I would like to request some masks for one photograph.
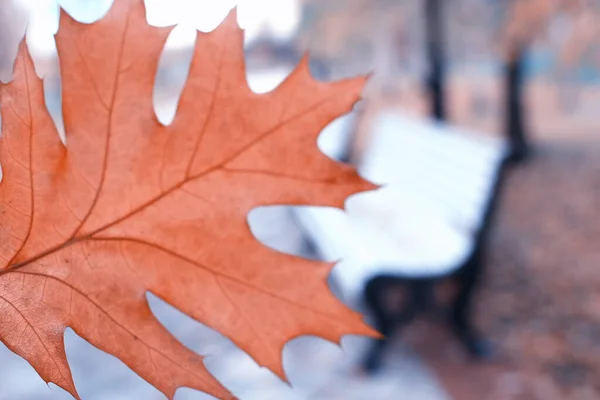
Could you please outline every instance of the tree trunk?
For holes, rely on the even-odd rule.
[[[427,47],[427,55],[429,63],[429,75],[427,81],[427,85],[430,97],[431,105],[431,116],[438,121],[444,121],[446,118],[446,112],[444,91],[445,87],[444,77],[445,59],[443,37],[443,11],[442,0],[426,0],[425,4]]]
[[[505,70],[506,109],[505,130],[510,146],[510,157],[513,161],[518,162],[524,161],[528,158],[530,151],[527,136],[527,130],[525,124],[524,93],[524,64],[525,46],[516,46],[506,61]]]

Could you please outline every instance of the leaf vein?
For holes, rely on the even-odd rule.
[[[259,135],[253,140],[241,148],[226,160],[219,164],[223,166],[233,161],[240,155],[251,149],[253,147],[258,144],[271,135],[275,133],[280,129],[286,125],[307,115],[329,101],[335,98],[335,96],[331,95],[309,107],[310,108],[305,109],[278,123],[271,128],[265,131]]]
[[[124,27],[116,63],[115,79],[113,85],[109,110],[107,131],[105,141],[103,160],[100,179],[95,195],[89,208],[86,214],[76,229],[75,229],[71,239],[74,239],[91,215],[99,199],[102,188],[104,184],[108,164],[110,144],[110,139],[112,131],[114,112],[114,106],[118,92],[121,75],[119,71],[123,56],[126,39],[128,33],[131,13],[130,7],[128,9]]]
[[[24,321],[31,329],[34,334],[35,335],[54,364],[58,372],[61,376],[66,382],[71,382],[71,379],[64,376],[61,369],[49,350],[44,341],[36,330],[34,325],[29,321],[23,312],[11,302],[7,299],[4,296],[0,295],[0,299],[2,300],[12,308],[22,317]],[[24,329],[23,333],[26,331]]]
[[[23,65],[24,74],[27,93],[28,104],[30,125],[28,126],[29,130],[29,147],[28,151],[29,165],[28,171],[29,173],[30,215],[28,215],[28,225],[26,234],[19,247],[10,260],[7,265],[10,265],[20,254],[27,243],[32,232],[33,223],[35,212],[35,199],[34,190],[33,167],[33,131],[34,133],[33,124],[33,113],[31,99],[31,89],[27,67],[26,68],[27,62],[25,54],[21,54]]]
[[[52,279],[68,287],[73,292],[77,293],[89,302],[112,322],[132,337],[135,337],[148,348],[153,350],[160,354],[175,365],[187,371],[196,375],[195,371],[188,371],[171,358],[165,354],[159,349],[145,342],[140,336],[133,333],[124,325],[115,319],[106,311],[86,294],[73,285],[69,283],[51,275],[47,275],[40,273],[20,270],[14,272],[20,274],[44,277]],[[201,355],[196,354],[196,356],[202,359]]]
[[[31,124],[26,122],[24,118],[19,114],[15,108],[13,103],[11,102],[6,103],[9,105],[14,114],[25,127],[30,128]]]
[[[103,108],[107,111],[109,111],[109,106],[104,101],[104,100],[100,94],[98,87],[94,79],[94,76],[91,71],[87,62],[86,58],[84,57],[80,47],[78,41],[74,40],[73,42],[77,53],[81,60],[85,70],[88,76],[88,79],[91,83],[91,85],[95,94]]]
[[[189,177],[193,163],[200,148],[201,143],[206,132],[208,125],[211,120],[213,116],[216,100],[217,94],[219,90],[221,83],[221,71],[223,60],[223,54],[224,50],[222,46],[219,53],[219,61],[218,65],[215,89],[211,94],[211,98],[209,108],[204,122],[196,142],[187,167],[186,170],[185,178],[189,178]]]
[[[284,173],[280,173],[262,170],[243,169],[233,168],[222,168],[223,172],[228,172],[234,174],[250,174],[263,175],[276,178],[282,178],[297,181],[311,183],[332,185],[339,184],[332,179],[314,179],[306,178],[298,176],[288,175]]]
[[[209,267],[176,252],[163,247],[159,245],[142,239],[127,237],[93,237],[86,240],[91,241],[103,241],[108,242],[112,241],[119,242],[129,242],[150,247],[163,252],[204,270],[226,279],[228,279],[236,283],[286,303],[297,307],[307,311],[315,313],[327,318],[339,320],[336,316],[312,309],[304,305],[253,285],[240,279]]]
[[[220,277],[215,275],[215,281],[217,285],[227,300],[236,310],[240,315],[252,332],[259,340],[262,344],[264,349],[268,349],[271,354],[270,355],[275,359],[277,359],[277,354],[272,354],[272,348],[267,344],[262,336],[258,332],[256,328],[249,318],[247,318],[245,314],[238,305],[229,294],[223,286],[220,281]]]

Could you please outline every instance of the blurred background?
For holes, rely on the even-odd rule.
[[[407,328],[387,351],[384,368],[374,376],[361,375],[358,367],[368,341],[357,337],[346,337],[340,346],[312,337],[298,338],[285,347],[284,361],[291,388],[260,367],[222,336],[148,294],[152,308],[163,324],[189,347],[207,356],[207,367],[242,400],[295,399],[467,399],[600,399],[600,111],[600,0],[239,0],[146,0],[148,22],[158,27],[176,24],[161,58],[154,95],[157,116],[166,125],[173,119],[178,96],[186,80],[196,30],[211,31],[237,3],[239,23],[246,31],[247,72],[251,89],[266,93],[282,81],[307,51],[313,76],[323,81],[373,73],[361,101],[351,114],[331,123],[319,138],[319,146],[327,155],[382,177],[387,170],[413,170],[398,154],[424,152],[420,149],[399,149],[392,138],[374,146],[382,115],[397,114],[387,124],[387,131],[402,131],[407,120],[442,134],[506,144],[526,162],[513,171],[499,195],[502,199],[493,227],[485,279],[478,291],[476,319],[483,332],[498,344],[502,360],[480,364],[466,358],[455,340],[436,325],[422,320]],[[8,82],[19,41],[25,33],[40,76],[45,76],[46,101],[60,131],[62,127],[59,72],[53,35],[58,27],[58,3],[79,22],[92,23],[109,10],[112,0],[5,0],[0,3],[0,79]],[[164,397],[112,356],[102,353],[68,330],[65,341],[76,384],[83,399],[160,399]],[[258,208],[248,217],[257,239],[277,250],[312,258],[328,258],[318,249],[326,247],[298,219],[292,207]],[[0,345],[0,399],[68,399],[68,395],[54,385],[47,386],[27,363]],[[177,391],[176,399],[209,399],[206,395],[184,389]],[[452,191],[433,181],[423,181],[448,198]],[[427,209],[405,210],[416,224]],[[435,227],[420,240],[433,241]],[[372,158],[390,160],[376,165],[367,165]],[[452,154],[448,147],[448,158],[471,157],[467,154]],[[389,207],[411,207],[388,199]],[[384,212],[371,218],[390,218]]]

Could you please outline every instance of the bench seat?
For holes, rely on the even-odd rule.
[[[481,225],[486,206],[491,195],[499,168],[507,150],[503,142],[494,138],[484,137],[451,126],[405,116],[396,112],[381,112],[374,121],[371,140],[359,168],[361,176],[384,187],[375,191],[358,194],[348,199],[345,210],[321,207],[300,207],[295,209],[295,218],[322,258],[329,261],[341,260],[332,273],[343,294],[350,301],[359,296],[367,280],[377,275],[396,275],[408,278],[433,278],[446,276],[454,272],[473,248],[475,234]],[[330,139],[325,153],[335,153],[335,147]]]

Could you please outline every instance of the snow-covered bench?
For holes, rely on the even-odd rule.
[[[481,262],[481,236],[485,234],[494,203],[493,199],[500,183],[508,148],[502,140],[471,133],[445,124],[410,118],[396,112],[381,112],[372,125],[371,140],[358,168],[363,177],[384,187],[376,191],[358,194],[347,200],[346,211],[332,208],[304,207],[295,209],[295,218],[322,258],[331,261],[342,260],[333,270],[332,277],[344,300],[354,304],[365,297],[365,286],[379,277],[410,283],[436,282],[444,278],[459,275],[465,266],[478,270]],[[339,152],[339,139],[325,130],[320,145],[327,154]],[[472,286],[473,277],[467,277],[464,284]],[[327,127],[337,133],[342,125]],[[471,287],[463,302],[470,300]],[[386,321],[376,321],[376,325],[383,325]]]

